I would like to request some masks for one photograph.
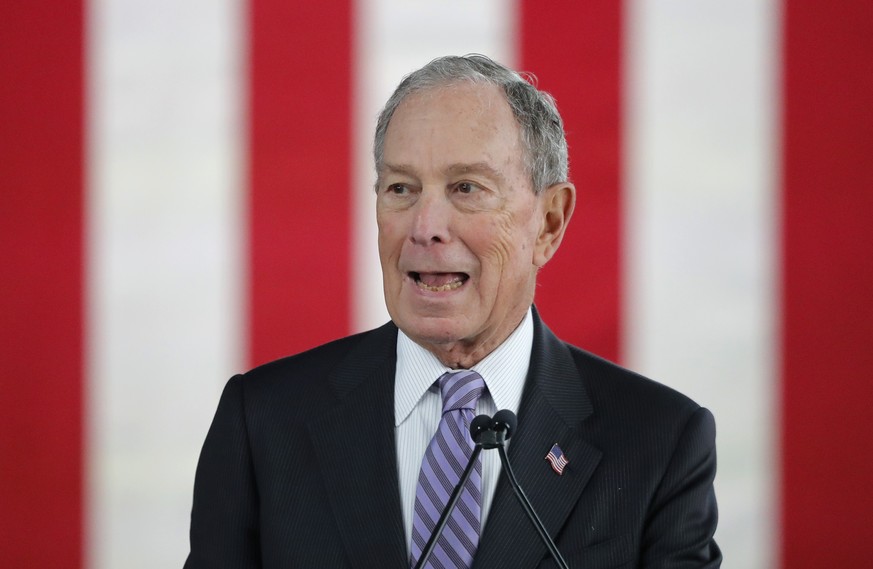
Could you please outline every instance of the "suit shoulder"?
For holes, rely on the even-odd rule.
[[[298,371],[310,369],[314,371],[328,369],[339,361],[363,339],[374,331],[369,331],[348,336],[331,341],[295,354],[283,357],[257,366],[244,374],[247,380],[252,381],[260,380],[284,374],[291,370]]]
[[[345,337],[326,343],[297,354],[281,358],[258,366],[242,375],[241,380],[248,398],[259,397],[269,398],[281,394],[296,400],[309,401],[309,395],[320,394],[329,389],[327,378],[340,366],[354,365],[355,369],[363,370],[374,361],[380,361],[394,354],[396,342],[396,328],[390,323],[379,328]]]
[[[694,401],[677,390],[575,346],[567,344],[595,408],[602,410],[621,410],[623,414],[628,411],[642,416],[677,417],[687,418],[702,408]]]
[[[711,449],[715,443],[715,422],[711,413],[677,390],[575,347],[569,346],[570,351],[576,364],[582,384],[592,406],[592,413],[584,423],[584,431],[589,440],[600,448],[610,449],[614,459],[630,461],[640,460],[655,471],[663,472],[678,448]]]

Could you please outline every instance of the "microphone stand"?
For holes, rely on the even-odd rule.
[[[474,468],[476,460],[484,446],[478,441],[474,448],[466,468],[448,501],[425,547],[422,551],[421,556],[413,569],[422,569],[426,563],[444,529],[453,510]]]
[[[416,564],[414,569],[422,569],[426,563],[443,531],[454,508],[473,469],[477,458],[483,449],[490,449],[497,448],[501,462],[506,472],[512,488],[527,517],[533,524],[541,540],[546,546],[560,569],[570,569],[536,513],[520,486],[517,480],[506,455],[504,444],[507,434],[511,434],[511,429],[504,425],[483,430],[480,422],[478,431],[474,435],[476,442],[467,466],[453,492]]]
[[[549,550],[556,563],[560,569],[570,569],[562,556],[554,542],[548,534],[545,528],[525,494],[517,480],[509,462],[504,448],[502,444],[497,447],[501,462],[507,474],[514,493],[525,512],[528,518],[533,524],[541,540]]]

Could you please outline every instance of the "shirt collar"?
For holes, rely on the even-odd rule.
[[[533,320],[529,308],[522,321],[507,339],[487,356],[470,368],[481,374],[497,409],[509,409],[517,413],[529,366],[533,339]],[[432,353],[416,343],[398,328],[396,376],[395,381],[395,426],[400,425],[410,414],[421,398],[441,375],[452,370],[440,362]]]

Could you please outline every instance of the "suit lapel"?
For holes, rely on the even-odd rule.
[[[552,538],[559,532],[600,460],[601,451],[578,437],[578,427],[593,411],[576,366],[566,346],[551,333],[534,311],[535,329],[531,363],[519,414],[518,433],[510,440],[509,459],[518,480]],[[504,567],[533,567],[547,552],[516,499],[504,472],[500,479],[474,564],[475,568]],[[563,450],[570,463],[560,477],[544,458],[555,442]]]
[[[368,335],[354,352],[337,366],[328,381],[338,398],[338,403],[331,411],[308,425],[315,455],[324,478],[329,500],[349,561],[353,567],[404,567],[408,565],[399,494],[394,429],[394,384],[396,353],[396,328],[390,323]]]

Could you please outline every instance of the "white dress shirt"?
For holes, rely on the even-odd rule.
[[[395,379],[395,430],[401,503],[407,544],[411,543],[411,537],[416,490],[422,458],[437,428],[442,414],[442,399],[434,382],[450,369],[442,364],[433,354],[414,342],[402,332],[398,331],[396,372]],[[508,409],[517,414],[530,361],[533,337],[533,322],[530,308],[521,323],[503,343],[480,362],[470,368],[483,376],[487,389],[478,401],[475,414],[493,415],[497,410]],[[501,468],[497,450],[482,451],[482,501],[481,520],[483,529],[493,498]]]

